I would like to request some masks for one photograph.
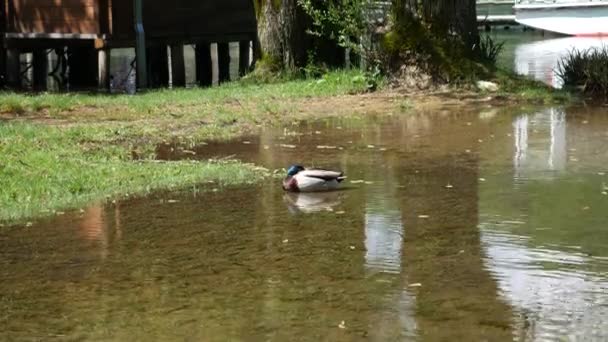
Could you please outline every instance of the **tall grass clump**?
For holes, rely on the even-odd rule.
[[[504,42],[496,42],[492,37],[488,36],[484,36],[480,38],[479,46],[477,50],[478,54],[478,58],[483,62],[490,65],[495,66],[497,62],[498,57],[502,51],[504,47]]]
[[[557,74],[563,81],[565,87],[572,88],[577,88],[589,95],[596,97],[600,97],[604,99],[608,99],[608,46],[596,47],[584,50],[573,49],[558,63]]]

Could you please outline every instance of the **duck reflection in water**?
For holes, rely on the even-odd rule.
[[[283,199],[286,204],[289,211],[293,214],[307,214],[325,211],[333,211],[335,207],[341,204],[342,197],[343,193],[338,191],[331,191],[333,192],[311,193],[285,193]]]

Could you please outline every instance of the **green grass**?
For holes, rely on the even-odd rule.
[[[499,86],[499,91],[497,95],[514,100],[519,101],[548,104],[555,103],[565,103],[574,100],[573,94],[565,90],[555,89],[545,84],[540,81],[534,80],[524,76],[517,75],[510,71],[498,70],[495,74],[494,80]]]
[[[13,123],[0,126],[0,211],[0,222],[18,222],[29,218],[49,215],[56,211],[81,207],[95,201],[104,201],[109,197],[123,196],[127,194],[145,194],[155,190],[173,190],[213,181],[215,187],[256,182],[267,174],[267,170],[233,161],[215,162],[181,161],[177,162],[133,161],[130,156],[130,151],[120,144],[113,143],[116,139],[115,130],[106,128],[58,127],[26,123]]]
[[[261,102],[274,100],[329,96],[360,92],[365,90],[366,85],[364,79],[360,77],[361,73],[357,71],[333,71],[318,79],[303,79],[280,82],[272,84],[257,84],[249,82],[234,82],[225,84],[219,87],[204,88],[152,90],[136,96],[78,93],[56,94],[51,93],[35,94],[25,94],[8,92],[0,93],[0,112],[22,114],[44,112],[44,114],[59,118],[73,115],[73,111],[79,110],[90,111],[100,114],[104,112],[112,118],[110,112],[118,115],[122,118],[129,117],[135,119],[152,115],[162,117],[169,114],[182,114],[182,110],[192,109],[191,106],[197,106],[199,111],[206,109],[210,110],[227,104],[233,104],[237,101],[252,101]]]

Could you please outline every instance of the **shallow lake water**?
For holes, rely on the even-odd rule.
[[[488,341],[607,340],[608,334],[608,236],[606,229],[608,206],[608,119],[605,108],[544,108],[531,110],[481,108],[301,122],[228,143],[203,145],[196,149],[199,158],[229,155],[273,169],[293,163],[343,169],[349,177],[343,190],[324,194],[285,194],[276,178],[256,186],[213,191],[215,185],[209,184],[205,192],[164,193],[103,204],[37,222],[29,227],[3,227],[0,232],[0,340],[85,340],[306,341],[379,341],[412,340]],[[162,157],[179,158],[179,153],[169,155],[160,147]]]

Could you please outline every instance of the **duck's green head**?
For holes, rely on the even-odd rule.
[[[287,172],[288,177],[289,176],[294,176],[301,171],[305,170],[305,168],[299,165],[291,165]]]

